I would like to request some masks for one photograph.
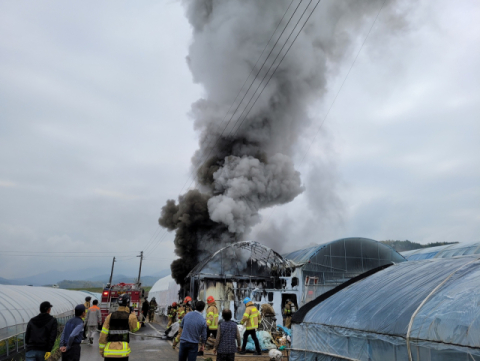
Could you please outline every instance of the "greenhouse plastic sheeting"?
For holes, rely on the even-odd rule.
[[[28,321],[33,317],[40,313],[39,308],[40,304],[44,301],[48,301],[53,305],[51,315],[58,318],[65,317],[69,317],[74,314],[74,307],[78,304],[84,304],[85,298],[89,294],[79,291],[73,291],[44,287],[0,285],[0,340],[25,331]]]
[[[155,296],[158,307],[157,311],[161,314],[167,315],[168,306],[172,304],[173,302],[177,302],[179,298],[178,294],[180,287],[170,275],[169,275],[158,280],[149,291],[148,296],[150,300]]]
[[[408,360],[410,347],[412,360],[432,361],[455,360],[480,360],[480,262],[477,257],[467,256],[466,257],[404,262],[390,267],[358,282],[336,293],[316,306],[306,314],[302,322],[293,326],[292,361],[301,360],[366,360],[379,361]],[[412,328],[408,334],[410,322]]]
[[[476,254],[480,254],[480,242],[471,242],[469,243],[460,243],[440,246],[425,248],[403,252],[401,254],[409,260],[419,260],[435,258],[450,258],[454,257],[471,255]]]

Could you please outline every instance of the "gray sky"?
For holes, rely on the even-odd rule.
[[[173,256],[173,234],[167,234],[156,225],[160,209],[168,198],[176,198],[189,176],[190,159],[198,144],[189,114],[190,104],[202,96],[202,88],[194,84],[186,63],[191,30],[179,2],[60,2],[34,2],[2,1],[0,7],[0,277],[13,278],[45,271],[104,267],[108,274],[112,254],[122,258],[116,268],[123,273],[134,273],[139,259],[131,258],[141,250],[146,250],[145,275],[168,267]],[[329,79],[329,93],[310,110],[315,121],[298,146],[296,165],[308,190],[289,204],[264,211],[264,221],[255,228],[252,238],[277,243],[280,251],[349,236],[360,236],[378,239],[406,239],[422,243],[438,241],[478,241],[480,226],[480,38],[480,5],[470,1],[420,1],[410,9],[408,26],[391,35],[381,34],[382,13],[371,33],[322,127],[323,119],[339,89],[371,24],[367,23],[351,55]],[[20,257],[1,251],[66,252],[99,250],[107,253],[81,258]]]

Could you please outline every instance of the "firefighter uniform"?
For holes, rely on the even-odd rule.
[[[283,311],[284,317],[284,327],[289,328],[291,328],[292,310],[292,306],[294,306],[293,302],[292,302],[289,300],[287,300],[284,307]]]
[[[176,303],[173,303],[172,306],[169,307],[168,318],[168,322],[167,329],[171,327],[171,326],[175,321],[176,316],[177,314],[177,310]]]
[[[242,319],[240,323],[246,327],[246,331],[244,333],[241,354],[245,354],[245,350],[249,334],[251,336],[255,344],[256,354],[261,354],[261,350],[260,345],[258,339],[256,335],[256,330],[258,329],[260,314],[258,310],[252,301],[248,297],[243,301],[246,305],[246,309]]]
[[[140,329],[140,325],[135,314],[130,313],[130,308],[127,306],[119,306],[118,310],[107,316],[100,334],[99,343],[99,347],[100,355],[106,359],[115,359],[122,358],[128,361],[128,357],[131,351],[129,344],[129,332],[135,332]]]
[[[208,333],[207,337],[209,337],[211,333],[215,339],[217,335],[218,323],[219,314],[217,306],[215,300],[211,296],[207,298],[207,300],[208,306],[206,316],[206,321],[208,329]]]
[[[180,305],[177,315],[178,321],[180,323],[185,315],[190,312],[192,312],[192,309],[188,302],[184,302],[184,303]],[[180,326],[177,336],[174,338],[172,346],[175,350],[176,345],[180,342],[180,338],[182,334],[183,330]]]
[[[157,308],[157,304],[154,296],[150,302],[148,316],[148,322],[153,322],[154,320],[155,312]]]

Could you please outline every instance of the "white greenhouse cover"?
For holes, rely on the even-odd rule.
[[[74,309],[76,305],[85,303],[85,296],[92,296],[92,300],[95,299],[95,294],[88,293],[80,291],[74,291],[45,287],[18,286],[8,285],[0,285],[0,340],[25,331],[28,321],[33,317],[40,313],[39,307],[42,302],[48,301],[53,305],[51,315],[58,318],[63,317],[68,317],[74,314]]]
[[[168,306],[172,304],[172,302],[177,302],[179,298],[178,294],[180,287],[170,275],[162,278],[157,281],[150,290],[148,295],[150,300],[155,296],[159,311],[166,314]]]

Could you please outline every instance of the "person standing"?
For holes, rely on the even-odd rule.
[[[154,320],[155,314],[156,308],[157,310],[157,305],[155,297],[153,297],[151,301],[150,300],[148,315],[148,322],[153,322]]]
[[[177,314],[178,322],[181,323],[186,314],[193,311],[191,305],[192,299],[190,296],[186,296],[183,302],[180,306]],[[176,336],[173,341],[172,348],[175,349],[177,344],[180,342],[181,334],[182,336],[182,328],[179,328],[178,334]]]
[[[49,357],[57,336],[57,328],[58,326],[57,321],[50,313],[53,306],[47,301],[40,303],[40,314],[32,318],[28,323],[25,335],[26,353],[26,361],[43,361]]]
[[[67,321],[61,336],[60,345],[60,350],[62,353],[62,361],[79,361],[81,353],[81,347],[80,345],[83,339],[83,334],[84,324],[83,320],[86,314],[86,310],[84,305],[80,304],[75,307],[75,317]]]
[[[202,313],[205,307],[205,303],[202,301],[196,302],[196,310],[185,315],[182,320],[179,331],[181,335],[180,339],[179,356],[178,361],[196,361],[197,356],[199,349],[199,344],[201,344],[200,351],[204,352],[204,348],[207,338],[207,325]]]
[[[87,329],[88,337],[90,345],[91,344],[93,344],[93,339],[94,335],[97,330],[98,326],[101,325],[102,321],[100,308],[96,305],[98,305],[98,300],[94,300],[93,302],[93,306],[89,308],[87,315],[86,313],[85,321],[85,325]]]
[[[218,324],[218,320],[219,314],[217,306],[215,300],[213,296],[208,296],[207,299],[208,308],[207,309],[206,320],[208,328],[208,336],[212,335],[215,339],[217,335]]]
[[[167,329],[171,327],[171,326],[175,321],[176,316],[177,312],[177,303],[175,302],[173,302],[168,311],[168,322]]]
[[[258,339],[256,335],[256,330],[258,329],[259,319],[259,314],[258,310],[253,303],[249,297],[246,297],[243,302],[246,306],[246,310],[241,321],[241,325],[245,324],[246,330],[243,336],[243,341],[242,348],[240,354],[246,354],[246,345],[248,340],[248,336],[251,336],[255,344],[256,352],[254,352],[254,355],[261,355],[261,350]]]
[[[146,296],[142,305],[142,316],[143,314],[142,323],[142,327],[145,327],[145,321],[146,321],[149,309],[149,304],[148,299]]]
[[[140,329],[140,325],[134,313],[132,314],[129,306],[130,302],[130,296],[127,294],[123,294],[119,300],[119,307],[116,311],[107,316],[103,325],[99,340],[99,350],[100,354],[105,360],[116,361],[128,361],[131,350],[129,344],[129,332],[136,332]]]
[[[284,327],[289,328],[291,328],[292,310],[292,306],[294,306],[293,302],[290,301],[290,299],[287,299],[285,304],[283,312],[284,320]]]
[[[235,352],[241,350],[241,340],[240,333],[238,329],[237,324],[231,320],[232,316],[232,312],[227,309],[223,309],[222,314],[223,322],[219,325],[214,346],[213,353],[217,356],[216,361],[233,361],[235,358]]]

